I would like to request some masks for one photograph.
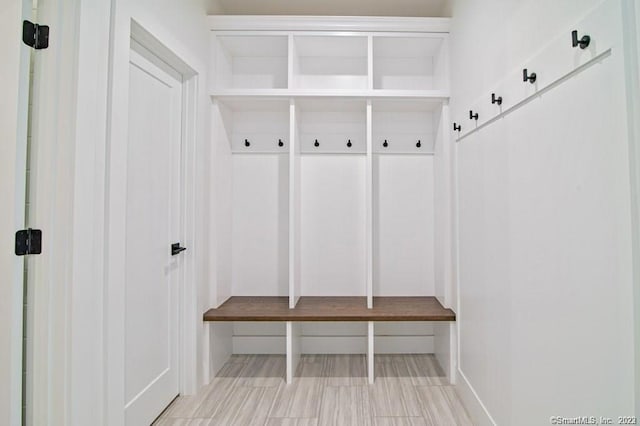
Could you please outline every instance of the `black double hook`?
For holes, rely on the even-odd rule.
[[[491,96],[491,103],[494,104],[501,105],[502,103],[502,96],[496,97],[495,93],[492,93]]]
[[[536,82],[537,77],[536,73],[534,73],[528,74],[528,69],[524,68],[526,69],[523,69],[523,82],[529,82],[532,84]]]
[[[383,147],[387,148],[389,145],[388,141],[389,140],[385,139],[382,145]],[[421,145],[421,140],[418,140],[416,144],[417,149],[418,148],[421,148],[422,144]]]
[[[590,42],[591,39],[589,35],[585,35],[581,38],[579,40],[578,35],[578,31],[573,29],[572,34],[572,47],[580,47],[580,49],[585,49],[589,46]]]
[[[461,125],[454,122],[453,125],[453,130],[456,131],[461,131]]]
[[[479,117],[478,112],[475,113],[475,115],[471,109],[469,112],[469,119],[475,119],[477,121]]]

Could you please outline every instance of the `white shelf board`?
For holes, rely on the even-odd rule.
[[[366,152],[340,151],[320,151],[316,152],[312,151],[305,151],[300,151],[300,155],[352,155],[356,156],[358,155],[362,156],[366,155]]]
[[[436,154],[433,152],[425,152],[407,151],[385,152],[378,151],[374,151],[372,155],[381,155],[385,156],[392,155],[418,155],[433,156]]]
[[[289,98],[294,97],[298,98],[309,97],[343,97],[366,98],[395,98],[404,99],[408,98],[425,99],[431,99],[437,101],[448,101],[449,97],[449,91],[433,90],[387,90],[381,89],[375,90],[319,90],[297,89],[221,89],[212,91],[209,95],[213,98],[241,98],[245,97],[262,98],[268,97],[279,98]]]
[[[282,151],[245,151],[233,150],[232,149],[231,154],[250,155],[288,155],[289,151],[288,150]]]

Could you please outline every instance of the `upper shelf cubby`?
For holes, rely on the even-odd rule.
[[[266,35],[214,35],[213,44],[215,51],[215,89],[286,89],[288,85],[288,36]]]
[[[373,89],[396,90],[448,90],[447,77],[448,73],[446,39],[443,35],[389,35],[389,36],[373,36]]]
[[[333,90],[367,90],[368,68],[367,62],[368,41],[366,36],[338,35],[324,35],[320,36],[310,35],[295,35],[293,46],[293,65],[292,88],[296,89]]]

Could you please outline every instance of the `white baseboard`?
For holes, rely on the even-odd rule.
[[[473,424],[479,426],[495,426],[497,425],[462,371],[458,367],[457,376],[457,382],[455,388],[456,392],[459,396],[471,418]]]

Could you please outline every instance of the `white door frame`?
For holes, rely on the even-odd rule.
[[[124,316],[126,184],[128,127],[129,60],[130,44],[133,39],[183,75],[183,100],[182,171],[181,183],[182,203],[181,242],[188,248],[183,260],[183,275],[181,279],[178,337],[179,353],[179,388],[181,393],[194,393],[197,384],[196,371],[196,338],[197,324],[201,319],[197,309],[197,289],[195,279],[195,161],[198,73],[180,57],[180,47],[164,40],[171,40],[170,35],[151,30],[127,13],[126,8],[122,8],[116,14],[112,30],[111,87],[110,122],[108,126],[110,133],[107,143],[106,201],[105,206],[107,250],[106,254],[105,321],[106,367],[106,394],[105,425],[124,425]]]
[[[0,239],[2,243],[0,257],[0,424],[20,426],[22,417],[22,347],[23,259],[14,255],[13,247],[14,235],[17,229],[24,228],[28,94],[29,88],[29,61],[30,49],[21,42],[22,20],[31,15],[28,2],[20,0],[11,0],[0,11],[0,48],[3,64],[0,64],[0,85],[3,94],[0,100],[0,133],[3,137],[0,141],[0,194],[3,200],[3,208],[0,212]]]
[[[98,100],[102,94],[106,100],[106,75],[101,72],[108,62],[108,56],[95,49],[107,40],[110,5],[98,0],[41,0],[38,5],[38,22],[50,26],[49,49],[36,51],[34,65],[30,212],[29,225],[43,229],[42,254],[29,259],[29,286],[34,290],[30,303],[34,308],[29,331],[32,350],[29,373],[27,419],[32,424],[71,425],[90,424],[102,416],[102,390],[95,384],[103,382],[103,358],[101,345],[95,343],[96,331],[102,329],[102,311],[100,307],[102,290],[100,262],[96,263],[102,240],[101,216],[95,206],[101,206],[102,169],[98,160],[104,139],[104,107]],[[102,20],[106,19],[106,33]]]

